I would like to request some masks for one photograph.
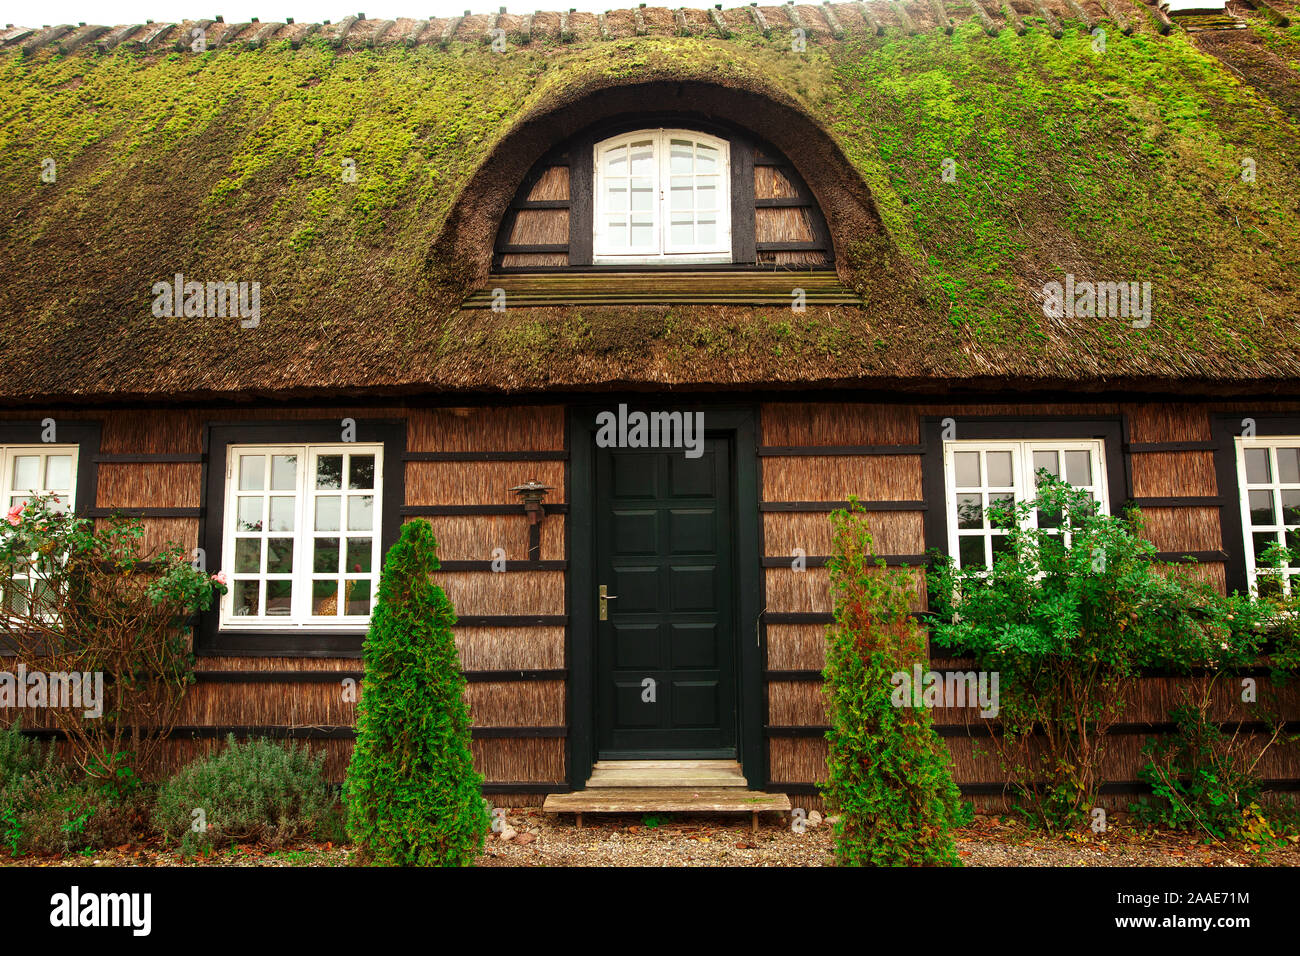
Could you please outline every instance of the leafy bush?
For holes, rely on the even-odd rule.
[[[387,554],[364,651],[365,680],[358,708],[357,737],[345,784],[349,831],[367,861],[388,865],[470,865],[480,851],[490,822],[481,793],[482,777],[474,770],[470,746],[470,716],[463,697],[465,683],[453,638],[454,610],[443,591],[430,578],[439,566],[436,540],[427,520],[405,523],[400,538]]]
[[[179,844],[184,854],[239,842],[259,842],[275,846],[312,835],[318,825],[327,819],[331,804],[322,774],[323,752],[313,756],[305,748],[259,739],[240,744],[230,735],[222,751],[190,763],[160,787],[152,820],[166,841]]]
[[[975,656],[978,667],[1000,673],[1001,732],[991,738],[1031,820],[1053,829],[1082,824],[1097,801],[1107,728],[1122,715],[1142,668],[1153,667],[1185,672],[1195,667],[1217,668],[1224,661],[1250,660],[1260,649],[1259,613],[1247,599],[1223,596],[1177,567],[1157,563],[1155,546],[1143,538],[1139,511],[1117,516],[1098,515],[1092,497],[1040,472],[1037,496],[1010,509],[990,508],[991,523],[1008,534],[991,568],[956,568],[950,557],[940,557],[932,579],[933,634],[936,644]]]
[[[1258,639],[1225,644],[1213,668],[1183,686],[1179,704],[1169,711],[1177,730],[1163,739],[1148,739],[1141,754],[1149,759],[1138,775],[1153,788],[1152,798],[1131,807],[1137,819],[1178,829],[1202,831],[1212,839],[1241,838],[1264,848],[1270,843],[1275,810],[1278,833],[1289,833],[1292,827],[1281,811],[1285,803],[1263,807],[1263,782],[1257,769],[1264,755],[1276,745],[1296,742],[1296,734],[1287,735],[1282,693],[1300,663],[1300,579],[1289,595],[1280,584],[1282,569],[1299,563],[1291,550],[1274,543],[1261,557],[1256,614]],[[1214,718],[1216,696],[1225,694],[1236,712],[1266,726],[1268,734],[1227,733]],[[1236,677],[1245,669],[1263,662],[1270,664],[1267,680],[1256,680],[1254,698],[1245,700]]]
[[[123,782],[122,768],[151,768],[175,722],[187,684],[193,679],[188,624],[193,613],[206,609],[225,588],[224,582],[193,567],[179,546],[150,555],[142,554],[143,524],[117,516],[101,525],[67,511],[55,497],[43,496],[11,509],[0,523],[0,641],[29,672],[72,673],[90,676],[105,697],[94,706],[48,707],[49,720],[68,737],[71,762],[92,778]]]
[[[827,783],[822,788],[828,802],[840,815],[835,827],[837,860],[843,865],[960,865],[951,830],[967,821],[958,790],[951,777],[947,749],[933,731],[928,710],[920,706],[894,705],[891,678],[897,672],[911,673],[913,665],[926,660],[925,640],[910,612],[908,595],[916,593],[913,580],[903,571],[886,572],[884,561],[874,557],[873,541],[857,502],[853,511],[833,512],[833,553],[829,562],[835,621],[828,629],[824,675],[830,721]]]

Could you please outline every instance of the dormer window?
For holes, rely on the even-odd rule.
[[[595,202],[593,245],[594,263],[655,264],[732,262],[730,208],[730,151],[728,141],[684,129],[657,129],[621,135],[597,143],[594,150]]]

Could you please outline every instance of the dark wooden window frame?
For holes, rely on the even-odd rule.
[[[947,502],[943,458],[943,423],[945,418],[955,419],[955,440],[1014,441],[1086,440],[1093,439],[1102,441],[1106,460],[1106,484],[1110,513],[1118,514],[1130,498],[1127,464],[1123,449],[1123,420],[1121,416],[993,416],[965,417],[957,416],[926,416],[922,418],[922,490],[926,508],[924,522],[926,550],[935,549],[946,555],[951,553],[947,523]]]
[[[60,420],[54,415],[43,415],[29,422],[5,421],[0,423],[0,445],[39,445],[46,444],[78,446],[76,488],[73,510],[78,515],[89,517],[97,512],[98,461],[102,438],[102,423],[98,421],[74,420]],[[43,427],[40,422],[46,418],[54,418],[56,443],[42,442]]]
[[[652,400],[634,403],[637,410],[705,411],[706,434],[724,432],[734,437],[733,463],[736,576],[738,752],[745,776],[752,788],[762,787],[767,779],[766,739],[763,730],[766,712],[763,649],[757,641],[765,581],[760,559],[761,535],[757,457],[757,410],[749,407],[659,403]],[[581,790],[589,778],[595,754],[595,589],[593,576],[594,536],[591,504],[574,504],[567,519],[567,552],[571,557],[567,596],[569,619],[567,662],[569,668],[568,707],[568,784]],[[595,413],[618,406],[617,396],[598,404],[576,404],[569,409],[567,445],[571,452],[568,473],[571,503],[594,502],[594,465]]]
[[[202,482],[203,498],[199,537],[209,569],[220,569],[223,559],[227,453],[230,445],[340,443],[342,427],[340,419],[292,421],[238,421],[205,423],[203,435],[205,460]],[[220,629],[220,609],[214,608],[201,614],[194,641],[197,655],[312,657],[338,656],[351,657],[360,656],[366,629],[325,631],[301,628]],[[381,493],[383,511],[380,526],[381,559],[400,534],[405,493],[405,472],[406,421],[399,419],[356,419],[356,443],[383,444],[384,454],[384,484]]]
[[[1227,592],[1248,593],[1244,532],[1241,516],[1241,489],[1238,482],[1235,439],[1241,435],[1243,419],[1250,418],[1255,421],[1255,438],[1300,436],[1300,416],[1281,414],[1252,414],[1248,412],[1212,413],[1211,426],[1223,548],[1228,555],[1225,570]]]
[[[757,268],[780,268],[757,262],[758,252],[807,250],[826,252],[828,269],[834,263],[834,247],[824,215],[798,170],[774,149],[737,126],[721,124],[693,114],[652,113],[596,125],[572,137],[537,162],[520,187],[500,227],[494,248],[493,269],[503,273],[583,271],[659,272],[686,271],[733,271]],[[688,129],[724,139],[730,144],[732,262],[703,264],[673,263],[593,263],[594,201],[594,144],[623,133],[662,128]],[[507,243],[520,209],[563,208],[569,209],[569,236],[567,245],[527,246]],[[755,209],[775,206],[799,206],[808,208],[814,236],[814,242],[755,243]],[[798,191],[798,196],[786,199],[755,200],[754,173],[755,164],[780,167]],[[545,167],[566,164],[569,168],[569,200],[537,203],[526,199]],[[502,267],[504,254],[567,252],[569,265],[560,267],[540,266]],[[766,150],[767,158],[755,159],[758,150]]]

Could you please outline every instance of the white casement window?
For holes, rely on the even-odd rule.
[[[594,261],[598,263],[731,262],[729,143],[725,140],[686,130],[655,129],[618,136],[595,145]]]
[[[944,442],[945,491],[949,539],[953,556],[960,567],[991,567],[995,555],[1009,548],[1007,529],[994,527],[989,514],[991,506],[1010,511],[1016,503],[1034,498],[1040,469],[1093,496],[1102,514],[1108,512],[1103,442],[1099,441],[1025,441],[1003,442],[974,440]],[[1034,511],[1027,522],[1031,527],[1049,529],[1060,525],[1060,517]]]
[[[353,628],[367,625],[379,577],[383,445],[339,444],[228,447],[222,565],[230,590],[222,600],[222,628],[270,627]]]
[[[1275,543],[1300,553],[1300,437],[1236,438],[1236,459],[1248,584],[1253,592],[1281,589],[1289,594],[1300,571],[1300,559],[1293,558],[1287,567],[1276,569],[1264,560],[1265,551]]]
[[[25,505],[37,496],[53,496],[48,507],[63,513],[75,507],[78,445],[27,445],[0,446],[0,504],[6,516],[14,506]],[[37,565],[11,579],[0,582],[0,602],[15,613],[26,613],[28,600],[41,601],[41,568]]]

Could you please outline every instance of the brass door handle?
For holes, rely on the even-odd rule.
[[[599,586],[599,620],[603,621],[608,620],[608,601],[617,599],[617,595],[609,595],[607,592],[607,585],[603,584]]]

